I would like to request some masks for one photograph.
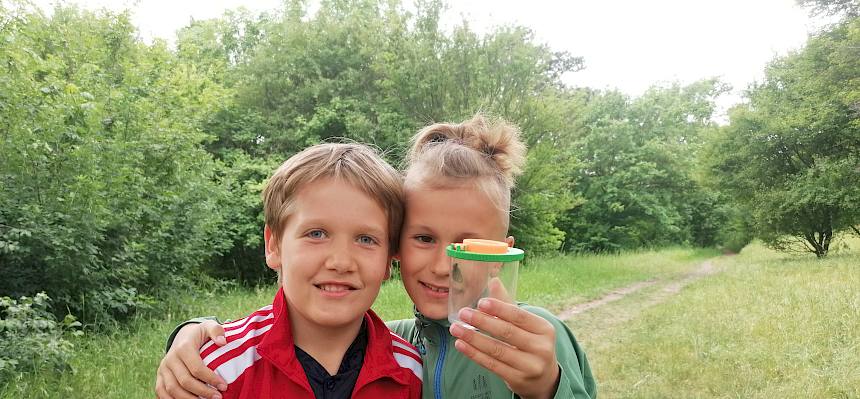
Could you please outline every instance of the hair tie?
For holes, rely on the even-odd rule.
[[[449,137],[442,133],[438,133],[438,132],[430,135],[427,140],[427,143],[440,143],[445,141],[449,139]]]

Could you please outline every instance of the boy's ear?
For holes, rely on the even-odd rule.
[[[514,247],[515,240],[513,236],[508,236],[505,240],[509,247]]]
[[[272,269],[277,270],[281,268],[281,261],[279,253],[279,241],[267,224],[264,229],[264,243],[266,264]]]

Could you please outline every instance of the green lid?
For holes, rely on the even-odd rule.
[[[492,262],[503,262],[518,261],[524,259],[524,251],[520,249],[509,247],[506,253],[495,254],[472,252],[463,249],[464,245],[460,243],[455,243],[446,247],[446,251],[448,256],[459,259]]]

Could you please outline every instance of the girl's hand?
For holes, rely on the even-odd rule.
[[[227,389],[227,384],[221,377],[205,366],[200,356],[199,350],[208,339],[214,341],[215,345],[222,346],[226,344],[223,327],[214,321],[208,320],[202,323],[183,326],[177,334],[171,347],[161,362],[157,370],[156,391],[158,399],[195,399],[199,397],[211,399],[222,399],[220,392]]]
[[[556,359],[555,346],[555,330],[550,322],[511,303],[496,298],[508,298],[501,284],[491,281],[490,286],[491,298],[484,298],[479,301],[477,310],[465,308],[459,312],[460,319],[480,330],[480,332],[463,327],[460,323],[454,323],[450,328],[451,334],[456,337],[455,347],[467,357],[501,377],[512,391],[524,399],[537,398],[552,398],[557,390],[560,374],[560,367]]]

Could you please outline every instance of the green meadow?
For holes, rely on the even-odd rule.
[[[641,306],[655,296],[660,297],[660,288],[634,295],[569,321],[586,348],[600,384],[600,396],[607,398],[860,398],[860,245],[859,240],[850,243],[854,250],[843,248],[820,261],[811,255],[799,257],[777,253],[756,245],[749,246],[736,256],[719,258],[713,262],[718,272],[689,284],[676,295],[649,306]],[[612,322],[619,315],[626,315],[621,323]]]
[[[860,242],[854,240],[820,261],[811,256],[790,256],[773,252],[753,243],[736,256],[724,256],[712,250],[671,249],[611,255],[564,256],[530,259],[521,269],[519,299],[562,313],[570,307],[597,300],[618,289],[646,281],[642,288],[577,314],[567,321],[585,348],[599,384],[599,396],[605,398],[767,398],[778,397],[833,398],[860,398],[860,250]],[[271,301],[275,286],[252,289],[231,287],[226,289],[180,294],[161,316],[143,316],[106,334],[90,334],[74,339],[73,371],[61,373],[46,371],[26,373],[0,386],[0,398],[107,397],[151,398],[154,394],[154,373],[164,349],[165,338],[178,322],[198,315],[215,315],[224,319],[239,317]],[[413,309],[398,279],[386,282],[374,307],[384,319],[409,318]],[[709,273],[697,273],[707,261],[710,266]]]

